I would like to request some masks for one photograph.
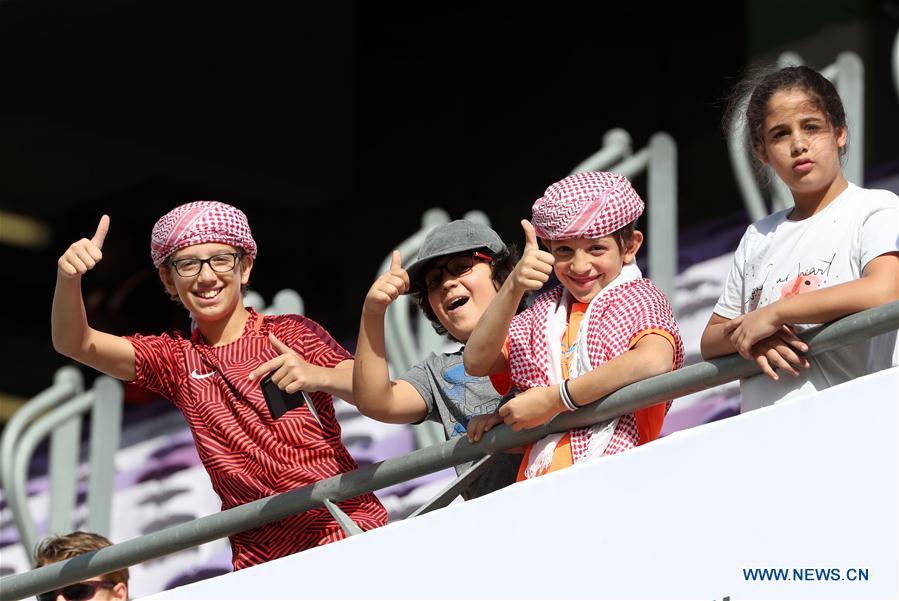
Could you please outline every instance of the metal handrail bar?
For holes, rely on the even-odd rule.
[[[95,400],[95,394],[94,390],[88,390],[52,410],[34,423],[22,437],[13,459],[12,479],[8,485],[11,497],[15,496],[19,502],[26,501],[25,496],[26,491],[28,466],[31,458],[36,448],[53,430],[86,412],[90,410]],[[24,529],[20,529],[21,538],[30,558],[35,545],[39,542],[33,522],[27,518],[22,519]],[[22,507],[27,507],[26,503],[22,503]]]
[[[623,175],[629,179],[633,179],[649,165],[650,157],[650,148],[647,146],[630,156],[625,158],[620,162],[610,167],[609,171]]]
[[[480,443],[470,444],[466,437],[459,437],[283,493],[252,502],[21,574],[10,575],[0,579],[0,601],[12,601],[107,573],[168,554],[199,545],[321,506],[326,499],[336,502],[476,459],[482,456],[529,443],[549,434],[607,421],[640,408],[759,373],[756,362],[742,359],[739,355],[728,355],[628,385],[600,400],[571,413],[561,414],[550,422],[538,428],[516,432],[502,425],[485,434]],[[899,300],[810,329],[800,336],[810,345],[809,357],[868,338],[899,329]]]
[[[54,382],[49,388],[38,394],[13,415],[5,427],[0,445],[0,477],[14,521],[29,554],[28,534],[35,531],[34,525],[28,519],[27,494],[24,481],[17,486],[14,465],[14,459],[17,454],[16,449],[22,434],[30,423],[49,410],[83,391],[83,379],[80,371],[73,366],[64,366],[55,373]]]
[[[615,128],[608,131],[603,137],[603,147],[595,153],[573,168],[572,173],[608,170],[610,166],[632,155],[632,140],[630,135],[625,129]]]
[[[54,376],[54,383],[48,388],[40,393],[15,412],[5,426],[0,447],[0,485],[7,488],[11,478],[11,474],[13,449],[21,433],[36,416],[48,410],[64,400],[83,391],[83,381],[80,371],[72,366],[66,366],[59,369]]]

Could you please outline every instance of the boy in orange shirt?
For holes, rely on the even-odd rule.
[[[522,258],[485,313],[468,342],[464,355],[465,368],[471,375],[491,375],[498,390],[512,385],[523,392],[502,406],[496,415],[483,416],[469,426],[469,437],[475,442],[496,423],[506,422],[514,431],[543,425],[559,413],[593,402],[628,384],[681,367],[683,360],[683,344],[666,296],[643,277],[634,260],[644,237],[634,226],[645,205],[625,177],[613,173],[593,172],[572,175],[550,186],[533,207],[533,224],[522,220],[526,241]],[[617,453],[657,438],[670,402],[621,416],[610,422],[548,436],[528,447],[518,478],[529,478],[605,455]],[[516,316],[514,311],[526,290],[539,290],[554,272],[562,284],[539,296],[531,307]],[[540,237],[550,252],[540,250],[536,238]]]

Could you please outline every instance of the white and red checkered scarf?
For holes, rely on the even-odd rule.
[[[647,330],[665,330],[676,342],[674,367],[681,367],[683,360],[683,347],[680,335],[667,299],[649,280],[643,278],[639,268],[632,262],[590,302],[577,335],[577,348],[569,372],[569,378],[581,375],[627,351],[636,335]],[[556,385],[562,380],[561,361],[561,339],[568,320],[569,292],[561,285],[537,298],[532,306],[515,317],[509,328],[509,368],[513,385],[520,390]],[[607,424],[571,430],[570,437],[573,463],[580,463],[596,457],[618,453],[639,444],[639,436],[634,415],[626,414]],[[551,435],[534,444],[530,456],[530,464],[525,474],[539,473],[551,462],[553,448],[563,435]]]
[[[151,235],[151,257],[155,267],[159,267],[172,253],[189,246],[213,242],[227,244],[244,250],[248,256],[255,258],[257,254],[257,246],[252,236],[246,215],[235,207],[218,201],[196,201],[178,206],[159,219],[153,228]]]

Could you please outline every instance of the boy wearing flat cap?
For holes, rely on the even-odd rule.
[[[644,237],[634,226],[645,205],[624,176],[603,171],[574,174],[550,186],[532,207],[533,223],[522,220],[526,241],[523,256],[472,334],[464,353],[465,370],[474,375],[489,375],[499,390],[512,386],[523,391],[476,427],[480,433],[503,421],[514,430],[534,428],[547,422],[558,414],[591,403],[630,383],[679,368],[683,361],[683,344],[666,296],[643,277],[634,260]],[[598,457],[614,454],[658,438],[670,401],[617,418],[610,423],[547,436],[528,447],[519,472],[519,479],[531,478]],[[539,290],[554,271],[561,284],[538,297],[531,307],[515,316],[515,307],[526,290]],[[539,250],[538,236],[550,252]]]
[[[334,415],[332,393],[352,402],[352,358],[320,325],[300,315],[262,316],[243,304],[243,293],[258,251],[244,213],[232,206],[215,201],[198,201],[176,207],[157,222],[151,234],[151,257],[166,290],[190,312],[196,327],[187,335],[177,331],[160,335],[116,336],[95,330],[88,324],[81,293],[81,277],[102,260],[102,247],[109,228],[109,217],[104,214],[93,237],[75,242],[60,258],[52,314],[52,340],[58,352],[116,378],[142,386],[170,399],[184,414],[213,487],[222,500],[223,510],[353,470],[358,466],[341,442],[340,427]],[[326,508],[321,507],[231,536],[233,568],[240,569],[343,538],[343,530]],[[259,378],[271,372],[272,381],[284,392],[309,391],[312,407],[302,404],[274,420],[260,389]],[[364,531],[386,524],[387,514],[374,495],[368,494],[337,503]]]
[[[517,256],[490,227],[465,220],[457,220],[437,227],[426,236],[415,260],[404,269],[399,251],[394,251],[391,268],[375,281],[365,298],[353,374],[354,394],[359,411],[371,418],[390,423],[417,423],[427,419],[442,424],[447,439],[466,434],[473,419],[496,410],[502,399],[486,377],[472,377],[464,371],[461,352],[433,354],[394,380],[389,377],[384,338],[384,316],[389,305],[401,294],[410,292],[437,332],[464,344],[503,282],[514,267]],[[469,498],[480,496],[514,482],[521,454],[499,454],[493,464],[473,482],[463,496]],[[466,464],[456,468],[460,473],[468,469]]]

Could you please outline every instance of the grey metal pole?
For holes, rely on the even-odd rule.
[[[601,400],[571,413],[561,414],[547,424],[536,429],[514,432],[503,424],[488,432],[478,444],[472,444],[463,436],[306,486],[259,500],[44,567],[0,579],[0,601],[12,601],[77,582],[278,520],[322,505],[326,499],[337,502],[478,458],[487,453],[493,453],[537,440],[550,433],[564,431],[601,422],[638,409],[761,372],[757,365],[736,355],[730,355],[635,383],[622,388]],[[811,345],[808,355],[812,356],[868,338],[899,329],[899,300],[809,330],[801,337]]]
[[[82,392],[83,388],[83,379],[79,370],[73,366],[64,366],[55,372],[53,385],[32,399],[13,415],[7,424],[0,442],[0,474],[12,515],[18,529],[27,554],[30,558],[33,551],[28,542],[35,540],[36,535],[29,537],[29,533],[35,533],[35,527],[29,511],[24,479],[18,483],[15,473],[15,460],[21,449],[20,438],[28,426],[41,414]]]
[[[88,491],[88,517],[87,526],[89,531],[109,536],[111,529],[112,497],[115,483],[115,454],[118,450],[121,438],[124,392],[122,383],[108,376],[100,376],[93,384],[95,399],[91,412],[91,436],[89,444],[89,455],[90,467]]]
[[[57,426],[50,432],[49,475],[50,484],[49,491],[48,532],[57,532],[62,533],[72,531],[73,515],[76,505],[79,456],[82,426],[82,414],[76,414]]]
[[[864,65],[858,55],[852,52],[842,52],[837,56],[836,63],[838,73],[835,82],[844,106],[850,134],[849,149],[843,171],[846,179],[860,186],[864,186],[864,146],[865,130]]]
[[[34,523],[28,510],[26,493],[27,469],[32,455],[37,447],[47,436],[51,431],[72,419],[80,419],[81,414],[89,410],[93,402],[94,392],[88,391],[75,397],[66,403],[57,407],[34,422],[22,436],[13,462],[11,488],[15,491],[18,503],[20,503],[22,512],[21,520],[17,520],[17,525],[22,522],[20,533],[22,541],[30,558],[35,546],[39,541]]]
[[[649,251],[647,258],[650,278],[668,297],[676,314],[680,311],[675,305],[676,279],[678,264],[678,212],[677,147],[673,137],[666,133],[660,132],[650,137],[650,160],[647,172],[647,214]]]

